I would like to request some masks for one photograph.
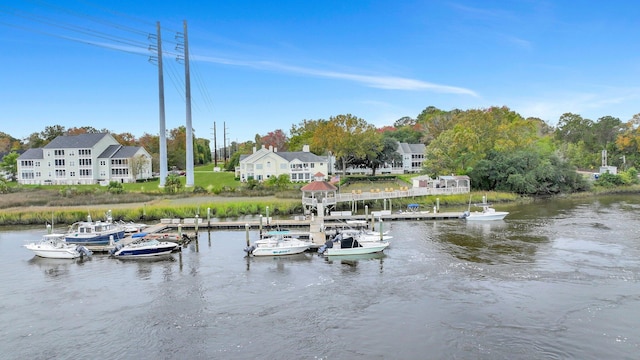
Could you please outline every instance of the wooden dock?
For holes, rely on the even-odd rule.
[[[337,226],[343,227],[347,225],[347,221],[361,221],[376,222],[382,219],[382,221],[413,221],[436,220],[455,220],[463,218],[463,212],[446,212],[438,213],[416,212],[405,212],[401,213],[394,213],[382,215],[375,215],[324,216],[324,222],[325,228],[329,228]],[[252,230],[269,227],[270,228],[278,227],[285,228],[308,228],[313,221],[308,217],[302,220],[290,219],[272,219],[269,223],[266,219],[262,219],[262,225],[259,220],[247,221],[206,221],[206,219],[198,219],[197,230],[245,230],[247,226]],[[149,233],[162,232],[175,230],[179,228],[192,231],[196,228],[196,221],[188,221],[196,219],[186,219],[183,222],[178,219],[164,219],[162,222],[144,230]]]
[[[393,221],[423,221],[458,220],[463,218],[463,212],[447,212],[437,213],[427,212],[375,213],[367,215],[330,215],[323,218],[305,217],[301,219],[267,219],[247,221],[210,221],[200,218],[172,219],[162,219],[160,223],[145,228],[142,232],[155,235],[164,234],[171,238],[167,240],[183,244],[182,234],[187,234],[187,238],[192,239],[197,238],[199,232],[215,230],[261,230],[265,232],[276,229],[287,229],[302,237],[309,236],[310,231],[316,227],[322,228],[320,238],[324,238],[329,234],[333,234],[337,229],[364,227],[368,226],[377,227],[380,220],[384,222]],[[105,253],[114,248],[115,244],[109,245],[98,245],[86,246],[90,251],[101,253]],[[126,244],[134,240],[130,235],[119,241]],[[324,240],[315,239],[316,243],[323,243]]]

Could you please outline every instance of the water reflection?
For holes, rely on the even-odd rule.
[[[56,278],[57,277],[63,276],[68,274],[72,266],[82,265],[86,261],[90,259],[85,258],[67,259],[62,259],[44,258],[37,256],[35,256],[27,262],[32,266],[36,266],[44,271],[45,275]]]
[[[542,224],[529,221],[511,220],[502,220],[500,221],[476,222],[466,222],[462,224],[445,226],[441,224],[440,228],[436,229],[434,239],[442,244],[445,250],[458,259],[475,263],[492,264],[527,263],[535,262],[537,249],[539,244],[550,243],[547,235],[539,233],[536,228],[545,226]]]
[[[313,254],[308,252],[303,253],[290,255],[268,256],[245,256],[246,264],[246,270],[249,271],[252,265],[255,266],[261,266],[264,264],[269,264],[267,265],[276,264],[276,271],[284,272],[287,265],[293,265],[298,263],[309,262],[314,258]]]
[[[332,264],[339,261],[341,265],[345,265],[355,269],[359,264],[359,262],[379,261],[379,269],[382,274],[384,266],[384,259],[387,255],[383,252],[377,252],[377,253],[354,255],[350,255],[326,256],[325,261],[330,264]]]

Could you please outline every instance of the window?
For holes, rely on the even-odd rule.
[[[64,156],[64,150],[54,150],[54,156]]]
[[[65,164],[65,160],[63,159],[57,159],[53,160],[55,161],[55,166],[58,167],[63,167]]]

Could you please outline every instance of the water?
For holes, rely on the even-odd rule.
[[[201,233],[200,240],[163,261],[120,261],[99,254],[86,261],[38,259],[20,245],[26,240],[39,239],[43,230],[0,231],[0,352],[5,359],[272,359],[637,359],[640,352],[640,199],[614,197],[595,200],[538,202],[528,206],[504,209],[512,212],[504,222],[472,223],[456,221],[387,222],[394,239],[384,254],[358,259],[326,259],[312,253],[283,258],[244,258],[245,232],[226,231]]]

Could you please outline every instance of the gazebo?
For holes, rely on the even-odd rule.
[[[314,181],[306,185],[301,188],[302,194],[302,202],[305,209],[305,213],[315,209],[317,210],[318,215],[324,215],[324,210],[336,205],[336,197],[337,187],[325,180],[325,174],[319,172],[314,175]]]

